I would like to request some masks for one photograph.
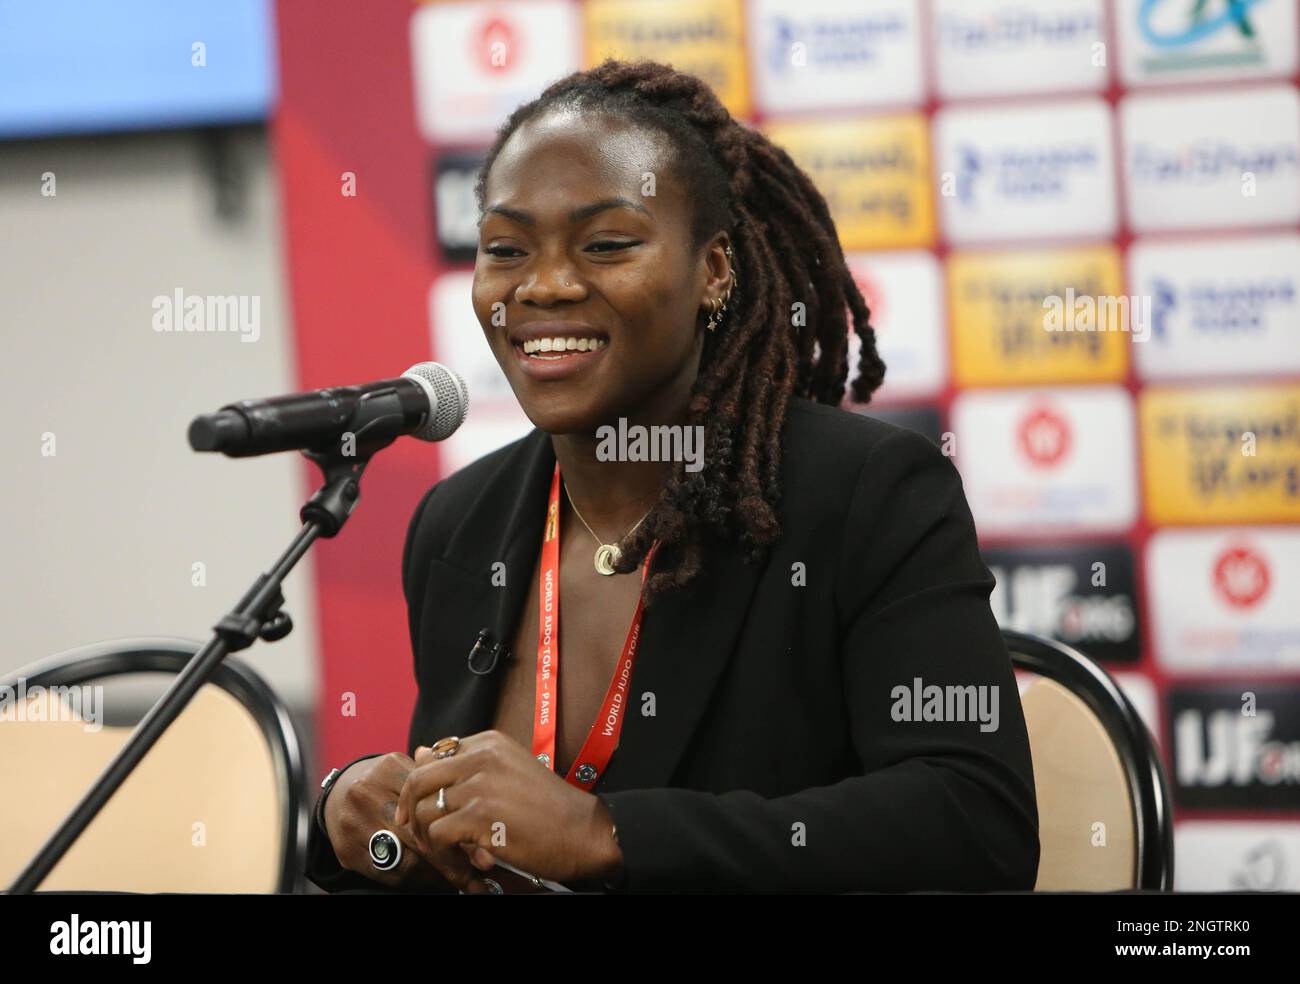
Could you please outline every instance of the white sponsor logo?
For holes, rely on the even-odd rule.
[[[1253,891],[1300,892],[1300,824],[1278,822],[1225,822],[1193,821],[1180,823],[1174,828],[1177,860],[1174,887],[1176,891],[1208,892]]]
[[[1138,242],[1129,252],[1132,288],[1151,301],[1151,344],[1134,350],[1139,371],[1147,378],[1300,372],[1300,237],[1293,235],[1244,238],[1221,238],[1193,243]]]
[[[938,263],[932,252],[851,253],[846,259],[871,311],[871,322],[876,332],[879,351],[888,368],[885,382],[874,399],[881,401],[930,396],[942,390],[946,377],[946,344],[943,308],[943,282]],[[860,355],[860,340],[855,333],[850,333],[849,367],[855,371]]]
[[[410,29],[416,109],[421,132],[431,142],[486,143],[513,109],[535,97],[545,86],[579,67],[581,34],[577,6],[562,0],[508,0],[496,3],[431,4],[419,6],[412,15]]]
[[[974,517],[982,534],[1059,530],[1126,531],[1136,516],[1132,401],[1124,390],[1110,386],[1000,391],[968,390],[958,395],[953,404],[953,429],[956,436],[956,455]]]
[[[1300,96],[1293,87],[1270,86],[1228,92],[1131,96],[1120,106],[1124,136],[1126,196],[1132,226],[1138,231],[1293,223],[1300,219]]]
[[[1109,110],[1101,100],[1090,100],[1014,109],[945,109],[936,115],[936,141],[941,203],[947,236],[955,242],[1065,236],[1109,236],[1115,229],[1116,217]]]
[[[1161,530],[1148,543],[1147,584],[1155,628],[1156,657],[1164,665],[1179,672],[1255,668],[1300,668],[1300,611],[1294,601],[1300,597],[1300,530],[1257,527],[1203,530]]]
[[[802,0],[757,0],[750,8],[749,46],[758,102],[770,113],[867,106],[916,104],[923,97],[918,6],[916,0],[821,0],[815,5]]]
[[[1104,56],[1102,24],[1103,0],[1036,0],[1032,3],[1012,0],[935,0],[933,30],[937,62],[937,81],[940,94],[950,98],[1052,91],[1080,92],[1104,88],[1108,71],[1096,61]]]
[[[1297,42],[1296,0],[1219,0],[1209,3],[1184,0],[1119,0],[1116,6],[1121,53],[1121,77],[1130,84],[1179,82],[1292,74],[1296,66]]]

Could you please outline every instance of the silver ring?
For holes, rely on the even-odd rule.
[[[437,794],[436,802],[436,806],[439,812],[445,814],[447,811],[445,796],[445,787],[440,787]]]
[[[370,838],[368,846],[369,855],[375,868],[382,871],[387,871],[397,867],[401,860],[402,854],[402,842],[393,833],[385,829],[375,830]]]

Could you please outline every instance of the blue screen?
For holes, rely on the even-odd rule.
[[[270,0],[0,0],[0,139],[122,129],[163,128],[263,120],[273,105],[276,86],[273,13]]]

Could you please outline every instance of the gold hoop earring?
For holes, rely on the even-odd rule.
[[[711,332],[715,331],[720,320],[719,316],[721,305],[720,299],[715,297],[708,301],[710,312],[707,323],[707,330]]]
[[[707,325],[708,331],[715,331],[725,317],[727,309],[732,293],[738,282],[734,260],[733,248],[729,244],[725,251],[729,264],[729,285],[722,298],[714,298],[710,300],[711,313]]]

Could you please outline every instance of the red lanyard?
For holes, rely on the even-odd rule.
[[[560,470],[557,462],[551,487],[542,548],[542,565],[539,595],[539,627],[534,726],[532,752],[548,768],[554,769],[559,661],[559,504]],[[603,773],[618,744],[627,703],[627,692],[635,660],[642,619],[642,603],[639,599],[620,657],[598,715],[565,779],[578,788],[590,791]],[[643,585],[653,553],[658,545],[656,541],[647,553],[642,569]]]

